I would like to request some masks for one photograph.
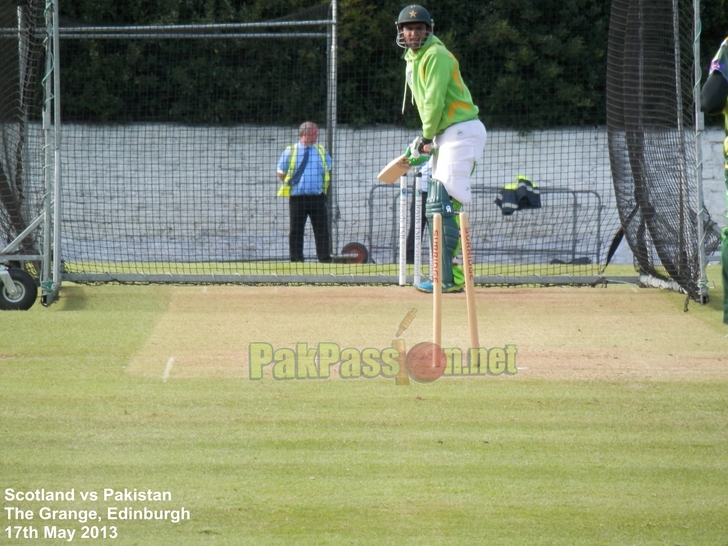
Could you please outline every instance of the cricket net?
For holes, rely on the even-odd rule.
[[[699,167],[701,152],[697,138],[699,126],[697,108],[700,71],[695,62],[695,14],[693,1],[645,2],[633,0],[613,0],[609,40],[609,55],[607,85],[607,120],[610,156],[616,196],[623,230],[641,273],[664,283],[674,283],[693,299],[704,300],[706,295],[704,270],[705,254],[714,252],[720,244],[720,233],[703,208]]]
[[[64,279],[78,282],[398,283],[400,199],[414,199],[414,171],[405,180],[406,191],[377,181],[377,172],[419,134],[416,109],[408,100],[403,105],[404,63],[395,41],[394,14],[373,17],[371,26],[392,37],[377,55],[378,63],[356,62],[360,44],[349,18],[339,16],[335,0],[279,19],[230,23],[129,25],[61,19],[59,63],[63,107],[60,253]],[[484,155],[473,176],[473,200],[468,206],[477,283],[508,284],[598,283],[611,256],[610,246],[620,228],[622,186],[613,186],[612,175],[623,171],[614,160],[614,129],[607,130],[604,108],[607,28],[593,25],[598,12],[576,18],[567,5],[555,10],[543,4],[538,22],[554,29],[551,43],[530,43],[533,22],[522,17],[509,35],[495,31],[503,26],[496,13],[486,14],[467,42],[459,42],[447,22],[456,15],[444,7],[434,12],[439,37],[454,50],[489,134]],[[298,125],[307,120],[320,124],[320,140],[334,160],[328,200],[332,263],[318,263],[310,223],[305,230],[306,263],[289,262],[289,200],[277,196],[276,164],[283,148],[296,142]],[[496,203],[520,174],[528,178],[541,197],[539,206],[506,211]],[[23,226],[10,223],[13,209],[3,200],[0,231],[7,241]],[[22,171],[24,188],[34,186],[44,195],[43,172]],[[683,250],[695,254],[694,219],[687,219]],[[18,34],[2,40],[6,58],[17,57]],[[681,214],[671,205],[659,210],[660,223]],[[597,40],[604,44],[600,54],[587,53],[583,44]],[[425,235],[421,252],[423,264],[428,262],[429,246]],[[40,136],[33,141],[40,158],[44,144]],[[26,118],[40,130],[37,113]],[[686,172],[695,159],[683,154]],[[635,251],[633,231],[627,230],[627,239]],[[695,188],[688,172],[683,184]],[[665,271],[680,278],[684,269]],[[2,27],[16,26],[6,16]],[[681,144],[692,129],[685,125]]]
[[[45,204],[45,191],[43,181],[43,142],[40,123],[42,103],[40,90],[44,67],[44,43],[47,37],[44,21],[44,5],[42,1],[29,0],[25,2],[0,0],[0,99],[0,253],[13,251],[13,260],[19,260],[15,265],[23,265],[39,275],[40,252],[43,241],[43,232],[30,229],[35,219],[42,215]]]

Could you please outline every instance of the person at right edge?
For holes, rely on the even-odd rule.
[[[422,134],[411,143],[406,152],[411,166],[419,166],[432,159],[432,175],[428,183],[425,213],[430,225],[435,214],[441,214],[443,226],[442,289],[443,293],[463,291],[464,275],[461,266],[452,264],[460,249],[459,221],[456,213],[471,200],[471,176],[484,150],[486,138],[486,128],[478,118],[479,109],[473,102],[469,91],[460,74],[458,61],[439,39],[433,34],[434,22],[427,10],[419,5],[409,5],[401,11],[397,20],[397,44],[405,50],[406,71],[405,102],[408,87],[410,89],[422,123]],[[432,282],[417,283],[416,288],[424,292],[432,292]]]
[[[711,115],[723,114],[726,138],[723,143],[724,157],[724,181],[726,188],[726,194],[728,199],[728,38],[726,38],[721,45],[711,63],[709,75],[701,93],[701,109]],[[722,232],[721,243],[721,254],[722,280],[724,292],[723,303],[723,322],[728,325],[728,227],[724,227]]]

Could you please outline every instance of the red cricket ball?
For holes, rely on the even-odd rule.
[[[431,382],[443,375],[446,365],[446,357],[442,348],[435,344],[430,342],[423,342],[415,345],[407,352],[406,359],[406,366],[410,376],[414,379],[421,382]]]

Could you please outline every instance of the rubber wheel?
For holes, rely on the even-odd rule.
[[[363,264],[368,262],[369,258],[369,253],[367,248],[363,244],[356,242],[351,242],[346,245],[342,248],[341,255],[355,255],[355,257],[348,259],[347,263],[356,264]]]
[[[23,270],[19,269],[7,269],[9,274],[14,283],[17,294],[11,296],[8,292],[8,288],[4,283],[0,282],[0,309],[5,310],[27,310],[31,308],[36,301],[38,290],[35,280],[32,276]]]

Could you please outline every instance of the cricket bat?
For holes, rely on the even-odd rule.
[[[403,154],[393,160],[385,166],[377,176],[379,180],[387,184],[393,184],[409,171],[410,167],[407,156]]]

